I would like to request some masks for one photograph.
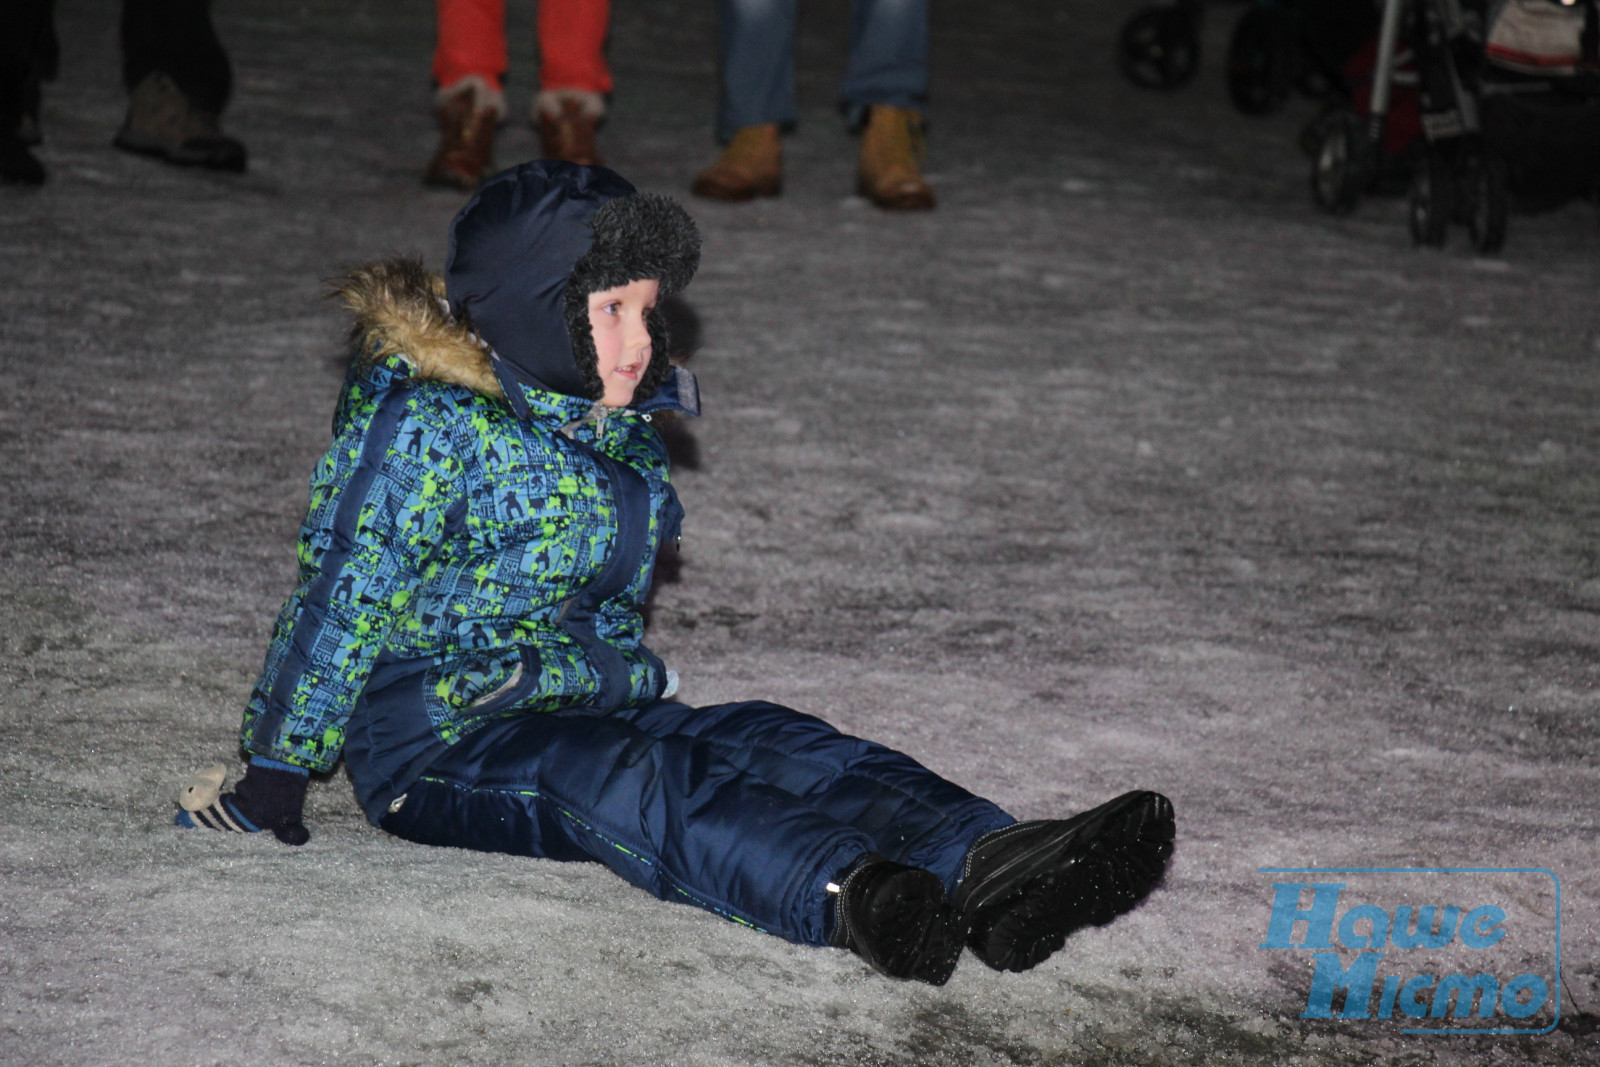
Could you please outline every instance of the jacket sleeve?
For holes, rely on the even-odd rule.
[[[465,495],[444,419],[408,389],[392,390],[353,420],[325,454],[312,481],[310,506],[300,534],[301,579],[279,616],[264,668],[249,702],[241,731],[241,746],[248,752],[320,772],[331,769],[339,759],[349,716],[397,622],[406,615],[428,565]]]

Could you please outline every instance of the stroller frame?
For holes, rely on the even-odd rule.
[[[1411,81],[1400,67],[1402,38],[1411,48],[1418,68],[1414,82],[1419,88],[1423,146],[1410,165],[1408,222],[1414,244],[1442,247],[1451,222],[1465,223],[1473,249],[1484,254],[1499,250],[1504,244],[1509,206],[1508,167],[1484,140],[1481,105],[1485,64],[1483,20],[1478,12],[1465,8],[1460,0],[1384,0],[1368,112],[1363,120],[1351,110],[1339,110],[1321,119],[1314,145],[1311,184],[1316,203],[1333,214],[1349,213],[1384,171],[1393,172],[1401,161],[1386,157],[1385,149],[1394,87]]]

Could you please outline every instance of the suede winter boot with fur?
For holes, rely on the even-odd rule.
[[[1084,926],[1105,924],[1134,907],[1161,878],[1176,834],[1172,802],[1154,792],[1136,790],[1069,819],[1022,822],[984,835],[969,850],[954,901],[968,930],[967,945],[983,961],[996,970],[1022,971],[1033,967],[1063,946],[1066,936]]]
[[[546,90],[540,92],[534,102],[532,120],[538,131],[541,145],[541,158],[565,160],[579,165],[592,166],[601,165],[596,142],[598,128],[605,115],[605,98],[597,93],[578,90]]]
[[[929,871],[892,862],[872,853],[851,869],[837,889],[834,945],[854,951],[879,972],[898,979],[914,979],[934,985],[946,984],[961,954],[964,929],[958,912],[948,903],[942,882]]]
[[[770,197],[780,195],[782,178],[782,156],[778,123],[767,124],[738,128],[717,162],[697,176],[691,190],[694,195],[725,201],[747,201],[759,196]]]
[[[153,71],[138,82],[132,91],[124,125],[114,139],[114,145],[122,150],[154,157],[173,164],[242,173],[246,170],[247,156],[245,145],[221,132],[218,115],[197,105],[185,95],[172,78],[160,71]]]
[[[469,191],[476,190],[486,176],[494,171],[493,146],[496,129],[505,112],[504,97],[480,78],[470,76],[436,94],[436,110],[440,131],[440,143],[424,172],[423,181],[425,185]]]
[[[856,192],[880,208],[895,211],[928,210],[935,206],[934,193],[922,178],[919,169],[924,154],[923,123],[921,115],[915,111],[883,105],[873,105],[869,110],[866,124],[862,131]]]

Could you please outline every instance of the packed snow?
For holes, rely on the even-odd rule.
[[[0,1063],[31,1065],[1128,1064],[1600,1063],[1600,729],[1600,228],[1591,202],[1513,217],[1502,255],[1412,249],[1402,199],[1370,199],[1344,219],[1314,209],[1297,138],[1315,103],[1250,120],[1228,104],[1220,65],[1235,5],[1209,9],[1201,78],[1170,95],[1131,88],[1111,62],[1126,3],[935,2],[929,177],[941,201],[931,214],[890,216],[851,196],[855,149],[833,106],[848,21],[844,0],[806,3],[800,52],[802,110],[781,198],[738,206],[689,201],[688,181],[714,157],[715,5],[617,0],[610,53],[618,84],[601,150],[640,187],[683,197],[705,232],[704,268],[674,314],[706,398],[675,477],[688,511],[680,580],[658,589],[650,639],[695,702],[773,698],[900,748],[1024,818],[1068,814],[1132,787],[1161,789],[1176,803],[1180,840],[1166,879],[1143,906],[1022,975],[995,974],[968,956],[945,988],[893,983],[843,951],[799,947],[637,891],[601,868],[412,846],[366,824],[341,773],[311,786],[307,846],[174,829],[175,793],[195,768],[236,758],[237,721],[286,591],[310,465],[326,444],[347,327],[323,285],[344,266],[400,251],[442,266],[445,229],[463,198],[419,184],[431,145],[432,5],[421,0],[227,0],[214,11],[238,78],[225,126],[252,151],[244,177],[175,170],[110,148],[123,106],[112,0],[60,0],[63,70],[44,98],[46,187],[0,198]],[[1306,1019],[1315,952],[1265,948],[1277,881],[1345,881],[1348,904],[1499,906],[1507,935],[1490,949],[1393,952],[1379,975],[1554,973],[1555,880],[1540,874],[1282,875],[1269,868],[1543,868],[1560,880],[1560,987],[1531,1019]],[[512,3],[512,115],[499,140],[503,164],[531,157],[532,8]],[[1548,1029],[1534,1036],[1405,1034],[1417,1024]]]

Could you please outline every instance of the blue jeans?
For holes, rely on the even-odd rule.
[[[722,93],[717,119],[717,137],[726,142],[738,128],[772,122],[792,124],[796,116],[794,77],[797,0],[720,0]],[[841,90],[842,101],[856,109],[875,104],[921,109],[927,89],[928,25],[927,0],[854,0],[848,67]]]
[[[565,860],[596,860],[659,898],[690,903],[798,943],[827,945],[833,931],[827,886],[869,851],[933,871],[953,891],[972,840],[1015,821],[998,807],[941,778],[903,754],[842,733],[820,720],[771,703],[751,702],[696,708],[669,701],[607,714],[584,711],[520,717],[483,729],[448,749],[378,820],[383,829],[412,841]],[[350,765],[359,796],[367,775],[359,758]]]

